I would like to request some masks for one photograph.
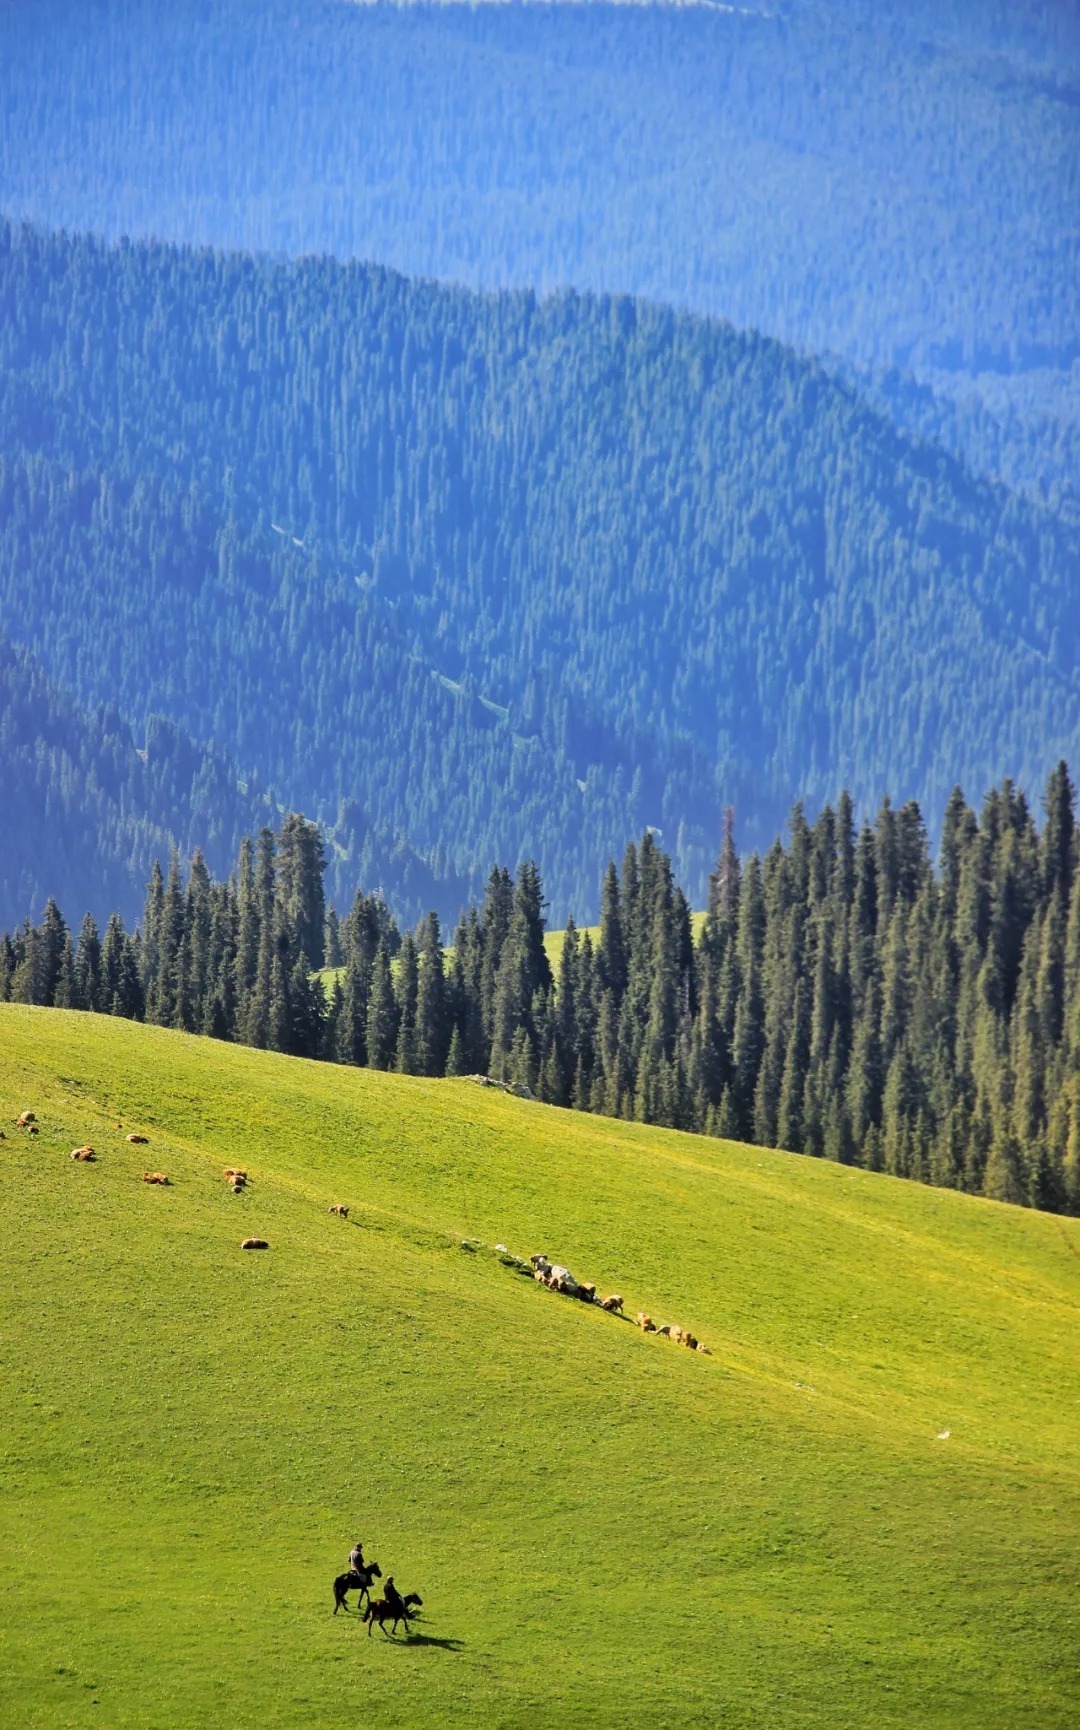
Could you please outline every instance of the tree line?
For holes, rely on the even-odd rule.
[[[436,913],[402,933],[381,897],[359,892],[345,918],[325,901],[323,837],[299,815],[243,844],[232,876],[215,883],[197,852],[184,876],[175,853],[166,876],[155,866],[140,927],[129,932],[113,914],[102,937],[89,914],[74,939],[54,901],[41,922],[0,937],[0,998],[108,1013],[306,1057],[426,1076],[487,1073],[561,1106],[772,1146],[1035,1207],[1080,1212],[1080,851],[1074,786],[1062,761],[1047,780],[1041,829],[1024,794],[1007,780],[989,793],[977,813],[956,789],[945,808],[935,864],[919,805],[882,803],[874,821],[857,826],[847,793],[811,822],[796,804],[785,840],[740,858],[730,811],[703,915],[694,918],[668,857],[650,831],[603,874],[599,928],[566,927],[554,970],[545,945],[544,890],[535,864],[492,870],[483,899],[460,916],[448,950]]]

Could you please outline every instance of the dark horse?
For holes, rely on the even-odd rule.
[[[422,1606],[422,1600],[418,1593],[409,1593],[395,1604],[384,1598],[376,1599],[370,1598],[362,1619],[368,1623],[369,1638],[376,1621],[386,1637],[386,1621],[392,1622],[391,1633],[395,1633],[399,1621],[404,1620],[407,1633],[410,1627],[410,1615],[412,1611]]]
[[[335,1604],[334,1615],[343,1606],[347,1611],[346,1592],[353,1590],[359,1590],[358,1607],[365,1596],[370,1600],[370,1589],[373,1579],[382,1577],[378,1562],[372,1562],[361,1569],[351,1569],[335,1578],[333,1585]]]

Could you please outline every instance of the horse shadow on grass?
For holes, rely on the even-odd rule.
[[[454,1652],[459,1652],[465,1649],[465,1642],[459,1638],[439,1637],[423,1633],[410,1633],[401,1641],[396,1640],[392,1643],[399,1649],[433,1648]]]

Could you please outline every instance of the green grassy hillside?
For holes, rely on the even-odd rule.
[[[1075,1725],[1080,1535],[1080,1225],[795,1157],[557,1111],[461,1082],[430,1082],[300,1062],[100,1018],[0,1006],[0,1471],[0,1723],[23,1726],[453,1725],[1010,1727]],[[655,1317],[693,1327],[714,1355],[695,1355],[513,1275],[493,1253],[462,1251],[462,1235],[550,1253]],[[412,1640],[391,1643],[331,1610],[330,1582],[355,1538],[426,1605]],[[239,1162],[252,1174],[247,1194],[230,1194],[221,1167]],[[33,1141],[11,1125],[29,1107],[42,1125]],[[70,1148],[89,1140],[98,1163],[72,1164]],[[145,1168],[167,1171],[170,1189],[141,1185]],[[250,1233],[269,1239],[268,1255],[240,1252]]]

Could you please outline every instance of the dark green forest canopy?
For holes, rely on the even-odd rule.
[[[544,889],[534,864],[492,870],[483,901],[459,918],[449,959],[435,912],[402,937],[381,898],[358,893],[344,921],[325,904],[323,843],[317,827],[294,815],[243,844],[231,879],[214,883],[199,852],[183,878],[178,857],[153,870],[140,930],[132,935],[114,915],[102,936],[88,916],[75,939],[52,899],[41,923],[0,938],[0,999],[122,1015],[297,1055],[427,1076],[482,1074],[560,1106],[745,1140],[1039,1207],[1080,1211],[1080,850],[1073,786],[1062,762],[1047,781],[1041,833],[1024,796],[1008,782],[990,792],[977,816],[956,789],[945,810],[935,871],[919,806],[883,804],[874,823],[857,830],[847,794],[810,824],[797,805],[785,844],[740,860],[729,819],[697,934],[669,858],[649,833],[603,876],[599,932],[564,931],[555,977],[544,945]],[[338,970],[327,992],[311,971],[325,959]]]
[[[1030,786],[1046,760],[1079,748],[1080,650],[1068,624],[1078,558],[1077,536],[1060,522],[907,438],[817,367],[764,338],[625,298],[483,296],[320,259],[294,265],[151,245],[116,246],[11,227],[0,230],[0,602],[9,628],[81,707],[112,703],[138,729],[158,713],[290,806],[332,823],[346,799],[447,873],[478,881],[493,857],[539,859],[555,916],[595,911],[595,864],[648,822],[661,830],[693,899],[701,898],[724,804],[737,806],[743,840],[767,840],[800,790],[813,810],[843,782],[871,809],[890,785],[938,810],[955,780],[984,786],[1005,769]]]
[[[362,6],[317,0],[222,0],[163,8],[152,0],[41,0],[0,10],[0,184],[4,208],[44,224],[250,249],[366,258],[484,288],[621,290],[716,314],[863,367],[913,369],[958,404],[925,415],[974,462],[1051,498],[1076,495],[1080,252],[1080,26],[1075,6],[1027,0],[820,0],[812,6]]]

